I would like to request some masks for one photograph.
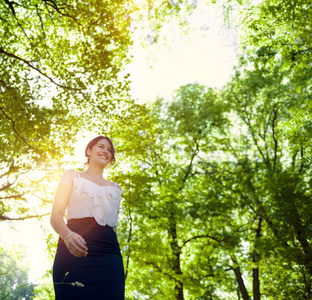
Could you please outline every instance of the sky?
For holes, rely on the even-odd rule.
[[[29,266],[30,270],[29,274],[29,278],[31,282],[35,283],[39,282],[41,277],[44,275],[46,270],[50,267],[47,259],[46,250],[46,246],[44,242],[44,234],[40,227],[39,221],[34,219],[24,221],[18,221],[14,222],[14,229],[9,222],[0,222],[0,238],[1,244],[5,243],[6,247],[7,247],[13,251],[16,247],[16,245],[21,245],[25,251],[26,258],[24,259],[23,263]],[[45,223],[48,223],[48,218],[45,218]]]
[[[192,31],[185,35],[176,23],[173,22],[165,26],[167,43],[158,47],[152,47],[148,50],[143,48],[140,44],[141,37],[139,32],[137,33],[132,50],[134,55],[133,62],[129,65],[127,69],[131,75],[132,83],[132,96],[142,102],[150,102],[155,100],[158,96],[170,99],[172,94],[179,86],[195,82],[212,87],[222,88],[229,79],[234,66],[237,62],[238,37],[236,28],[228,28],[224,23],[223,15],[221,10],[216,11],[213,7],[208,7],[205,5],[200,5],[188,19],[191,25]]]
[[[237,62],[236,55],[238,44],[237,31],[233,28],[229,29],[224,25],[222,11],[216,12],[213,8],[199,5],[199,7],[189,19],[192,30],[186,37],[176,24],[168,24],[165,29],[169,43],[160,47],[142,48],[140,34],[134,35],[134,43],[132,51],[133,61],[125,70],[130,73],[132,96],[142,103],[155,101],[157,96],[164,97],[169,100],[174,90],[182,85],[195,82],[212,87],[221,88],[229,79],[234,66]],[[43,242],[44,234],[36,220],[29,220],[24,222],[20,221],[14,224],[16,229],[11,229],[7,223],[0,222],[0,240],[14,247],[15,244],[23,244],[26,252],[26,260],[30,267],[29,277],[32,282],[39,282],[47,269],[51,267],[46,258],[45,246]],[[44,218],[45,226],[49,228],[49,218]]]

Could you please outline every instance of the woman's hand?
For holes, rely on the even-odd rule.
[[[67,248],[71,254],[77,257],[83,257],[87,256],[88,252],[88,247],[87,249],[86,243],[82,236],[76,233],[72,232],[64,239],[64,242]]]

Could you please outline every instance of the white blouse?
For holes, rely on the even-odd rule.
[[[73,187],[65,215],[67,219],[65,220],[89,217],[94,217],[98,224],[103,226],[107,225],[111,227],[117,227],[118,223],[118,212],[120,205],[122,191],[117,186],[117,184],[110,186],[101,186],[87,179],[80,177],[79,173],[75,171]]]

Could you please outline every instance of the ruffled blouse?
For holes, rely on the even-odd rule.
[[[65,216],[66,216],[66,220],[89,217],[94,217],[98,224],[103,226],[107,225],[111,227],[117,227],[118,223],[118,212],[119,210],[122,192],[117,186],[117,184],[110,186],[101,186],[87,179],[80,177],[79,173],[75,171],[75,175],[74,179],[72,192],[70,197]]]

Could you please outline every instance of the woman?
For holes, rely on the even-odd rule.
[[[89,142],[85,151],[88,167],[85,172],[79,173],[73,170],[67,170],[62,177],[55,194],[50,222],[53,228],[60,235],[53,267],[53,277],[56,300],[83,299],[124,300],[124,269],[116,232],[118,221],[118,213],[122,191],[118,185],[103,178],[103,169],[115,162],[115,152],[112,142],[108,137],[99,136]],[[64,212],[67,222],[64,221]]]

